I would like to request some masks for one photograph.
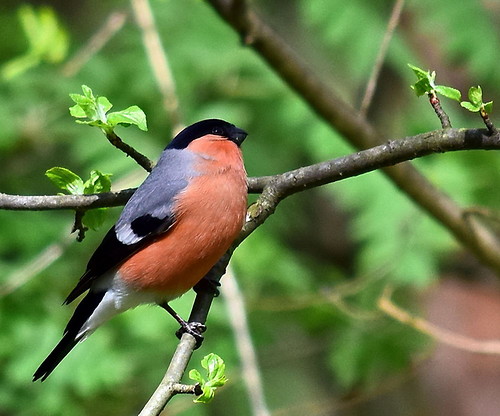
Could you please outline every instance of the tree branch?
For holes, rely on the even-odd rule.
[[[144,155],[139,152],[131,146],[124,142],[114,131],[108,132],[104,131],[106,137],[111,144],[117,148],[122,151],[128,156],[135,160],[140,166],[148,172],[150,172],[154,166],[154,162]]]
[[[240,0],[207,0],[217,12],[240,35],[244,42],[252,47],[278,74],[294,90],[308,103],[313,110],[357,148],[362,149],[374,146],[382,142],[380,134],[366,121],[364,117],[342,99],[309,68],[279,36],[252,10]],[[469,221],[463,217],[461,208],[447,195],[436,188],[410,164],[406,163],[393,167],[384,169],[384,173],[406,194],[451,232],[455,238],[467,247],[483,262],[500,274],[500,245],[492,232],[477,221]]]
[[[395,0],[385,33],[379,48],[376,59],[371,72],[359,110],[361,115],[366,115],[376,89],[378,79],[384,62],[386,57],[390,42],[393,36],[394,32],[400,21],[404,5],[405,0]]]
[[[170,399],[180,391],[177,388],[195,348],[196,342],[195,338],[189,334],[185,333],[182,337],[170,362],[167,372],[159,385],[145,406],[138,415],[143,416],[159,415]]]
[[[412,315],[405,310],[397,306],[392,300],[392,288],[386,287],[382,295],[378,300],[378,308],[387,315],[396,320],[404,324],[413,328],[418,331],[431,337],[437,341],[452,347],[468,352],[480,354],[500,355],[500,340],[480,340],[468,337],[448,330],[435,325],[419,317]]]
[[[177,132],[182,128],[182,119],[180,111],[179,102],[176,92],[173,76],[167,57],[160,38],[152,11],[148,0],[131,0],[131,3],[137,23],[141,30],[144,46],[147,53],[150,65],[153,71],[154,77],[161,94],[164,108],[172,125],[172,131]]]
[[[0,209],[21,211],[26,210],[30,211],[79,209],[84,210],[95,208],[123,206],[136,190],[132,189],[127,189],[121,191],[87,195],[48,195],[34,196],[12,195],[0,193]]]
[[[441,153],[450,151],[473,150],[500,150],[500,135],[491,136],[487,130],[479,129],[448,129],[425,133],[400,139],[390,140],[381,145],[349,155],[311,165],[280,174],[271,176],[254,177],[248,179],[249,193],[262,193],[265,187],[272,183],[280,189],[281,198],[297,192],[351,177],[434,153]],[[127,189],[122,191],[88,195],[67,195],[25,196],[0,193],[0,209],[9,210],[44,210],[87,209],[124,205],[133,193],[135,189]]]

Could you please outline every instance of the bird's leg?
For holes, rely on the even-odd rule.
[[[195,349],[199,348],[204,340],[203,333],[206,329],[206,326],[204,324],[197,322],[188,322],[178,315],[175,311],[167,302],[163,302],[158,305],[165,310],[180,324],[181,328],[176,331],[176,336],[180,339],[184,333],[188,333],[193,336],[196,340],[196,344]]]

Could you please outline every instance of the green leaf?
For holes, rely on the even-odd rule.
[[[92,120],[97,119],[97,108],[96,103],[94,99],[86,95],[76,94],[69,94],[70,98],[76,103],[76,106],[82,108],[77,112],[74,106],[70,108],[70,114],[78,114],[78,117],[81,117],[80,114],[84,114],[83,117],[87,117]],[[84,89],[84,86],[81,88]]]
[[[112,107],[112,105],[108,99],[104,96],[99,96],[96,101],[99,113],[102,113],[104,116]]]
[[[435,71],[426,71],[413,65],[409,64],[408,65],[413,71],[419,80],[414,84],[411,87],[415,92],[417,96],[422,96],[422,95],[431,93],[433,91],[446,97],[452,99],[456,101],[460,101],[461,97],[460,91],[454,88],[442,85],[436,85],[435,82],[436,75]]]
[[[92,89],[86,85],[82,85],[83,95],[79,94],[69,94],[71,99],[77,104],[69,108],[70,114],[76,118],[87,118],[90,120],[76,120],[77,123],[100,127],[107,134],[111,133],[116,125],[135,125],[143,131],[147,131],[147,126],[146,117],[143,111],[137,106],[128,107],[127,109],[107,114],[112,107],[111,103],[106,97],[102,96],[96,97],[93,93]]]
[[[426,79],[421,79],[411,86],[411,87],[415,92],[418,97],[419,97],[426,94],[432,90],[432,88],[429,83],[430,82]]]
[[[9,80],[19,75],[36,66],[40,63],[40,57],[30,54],[26,54],[12,59],[4,64],[1,68],[1,74],[4,79]]]
[[[69,108],[70,114],[72,116],[76,118],[84,118],[86,117],[86,113],[85,112],[81,106],[77,104],[75,104],[75,105]]]
[[[72,100],[78,105],[88,105],[92,103],[92,100],[85,96],[80,94],[76,94],[70,93],[69,95]]]
[[[45,175],[58,187],[74,195],[80,195],[84,193],[84,185],[83,181],[80,176],[79,176],[68,169],[61,167],[53,167],[45,172]]]
[[[83,217],[82,221],[84,225],[91,229],[96,230],[100,228],[104,222],[106,218],[108,212],[108,208],[96,208],[98,209],[93,209],[86,211]]]
[[[39,35],[39,23],[34,8],[30,5],[22,5],[18,11],[18,16],[24,32],[27,38],[30,45],[33,45],[37,43]]]
[[[480,111],[480,105],[479,107],[469,102],[465,101],[460,103],[461,106],[472,112],[476,112]]]
[[[418,81],[410,87],[416,92],[417,96],[421,96],[428,93],[431,93],[435,86],[434,81],[436,75],[434,71],[432,73],[429,71],[425,71],[418,67],[408,64],[408,65],[413,71],[417,77]]]
[[[450,99],[460,102],[461,98],[461,94],[460,91],[454,88],[446,86],[438,85],[436,85],[434,89],[437,93],[442,95]]]
[[[111,174],[104,174],[97,170],[92,170],[90,173],[90,177],[84,184],[84,194],[91,194],[105,192],[109,192],[111,189]]]
[[[492,112],[493,108],[493,101],[489,101],[488,103],[485,103],[483,107],[484,107],[484,111],[489,114],[490,113]]]
[[[205,382],[201,375],[199,371],[195,369],[191,369],[189,372],[189,378],[201,384]]]
[[[95,97],[94,97],[92,89],[86,85],[82,85],[81,87],[85,97],[92,101],[95,101]]]
[[[474,86],[469,89],[468,93],[468,97],[471,102],[462,102],[461,106],[472,112],[476,112],[483,111],[487,113],[491,113],[493,106],[493,101],[486,102],[488,103],[483,103],[483,97],[482,88],[479,86]]]
[[[429,71],[426,71],[420,68],[408,63],[407,65],[411,68],[419,80],[420,79],[427,78]]]
[[[217,355],[213,353],[210,353],[203,358],[201,362],[202,367],[207,370],[208,374],[208,379],[210,380],[219,377],[221,368],[223,373],[225,369],[225,365],[223,360]]]
[[[225,372],[225,365],[223,360],[217,355],[213,353],[210,353],[202,359],[201,364],[203,368],[207,371],[207,380],[205,380],[197,370],[190,370],[189,377],[193,380],[199,383],[203,393],[193,401],[197,403],[207,403],[212,400],[215,394],[215,390],[219,387],[223,386],[227,381],[227,379],[224,374]]]
[[[4,78],[9,80],[21,74],[45,61],[52,63],[57,63],[62,61],[66,56],[69,43],[67,34],[60,24],[54,11],[48,7],[40,7],[37,12],[32,6],[24,5],[18,9],[18,17],[28,42],[28,46],[26,52],[20,56],[14,58],[4,64],[1,69],[1,73]]]
[[[482,89],[480,86],[474,87],[475,86],[471,87],[470,88],[468,94],[469,101],[473,104],[477,106],[481,106],[482,104]]]
[[[131,106],[126,109],[121,111],[110,113],[107,118],[110,125],[114,127],[119,124],[130,125],[137,125],[140,130],[147,131],[147,127],[146,116],[144,112],[137,106]]]

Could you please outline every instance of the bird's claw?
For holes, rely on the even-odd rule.
[[[188,333],[194,337],[196,341],[195,349],[197,349],[201,346],[204,339],[203,333],[206,331],[206,327],[204,324],[197,322],[185,322],[181,324],[181,327],[176,331],[176,335],[180,340],[184,333]]]

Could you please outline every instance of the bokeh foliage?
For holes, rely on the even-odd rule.
[[[250,324],[262,367],[267,400],[271,408],[293,414],[295,406],[321,401],[334,403],[334,398],[352,390],[374,390],[408,368],[416,356],[430,346],[425,338],[379,314],[375,303],[387,282],[400,288],[398,302],[412,307],[412,296],[438,279],[445,265],[456,264],[458,247],[447,232],[422,212],[379,173],[372,173],[292,197],[281,204],[275,215],[237,250],[233,263],[248,305]],[[51,24],[53,41],[34,48],[34,37],[26,38],[19,15],[32,16],[15,1],[3,1],[0,7],[0,38],[10,40],[0,43],[0,68],[9,73],[0,80],[0,137],[0,191],[15,194],[53,194],[58,192],[43,174],[52,166],[63,166],[86,178],[93,169],[112,174],[119,188],[136,186],[144,175],[140,168],[110,145],[97,130],[75,124],[67,109],[73,104],[67,94],[79,92],[83,83],[109,98],[118,109],[138,105],[147,113],[149,132],[117,127],[123,139],[154,159],[170,139],[172,126],[167,118],[128,2],[87,0],[78,2],[48,1],[31,9]],[[112,209],[104,229],[89,234],[82,244],[66,242],[73,215],[68,212],[0,212],[0,413],[15,415],[83,415],[136,414],[155,387],[175,345],[175,323],[158,308],[142,307],[114,319],[72,352],[45,384],[31,384],[32,373],[58,339],[71,311],[59,306],[85,267],[85,262],[120,209]],[[150,0],[172,69],[184,124],[208,117],[222,117],[251,132],[243,148],[249,176],[268,175],[351,152],[352,148],[311,111],[217,16],[205,2],[197,0]],[[485,1],[420,0],[408,3],[400,26],[392,42],[369,118],[389,139],[435,129],[440,125],[424,98],[416,99],[409,86],[414,80],[407,62],[437,70],[439,82],[459,88],[465,98],[469,86],[481,84],[486,101],[499,99],[500,11]],[[358,107],[393,1],[340,0],[254,1],[264,16],[347,101]],[[493,186],[499,181],[498,155],[482,151],[431,156],[415,163],[430,179],[464,205],[482,204],[495,209],[500,203]],[[212,350],[225,359],[229,381],[209,406],[193,405],[189,398],[178,398],[173,402],[172,415],[250,414],[223,299],[217,299],[209,317],[207,338],[195,361]],[[97,31],[112,11],[128,10],[126,25],[72,77],[63,76],[65,65]],[[14,290],[5,291],[5,286],[22,277],[19,270],[55,242],[65,251],[59,260]],[[481,127],[480,120],[450,101],[443,103],[455,127]],[[184,317],[189,313],[193,295],[188,294],[173,304]],[[329,300],[329,292],[342,294],[343,308]]]

